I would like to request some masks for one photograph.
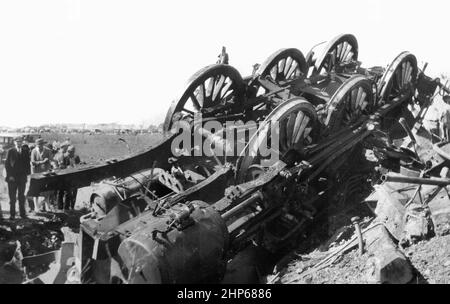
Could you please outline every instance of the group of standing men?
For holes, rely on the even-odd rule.
[[[80,163],[80,159],[75,153],[75,147],[68,141],[63,142],[58,149],[51,149],[45,146],[45,141],[41,138],[37,139],[35,148],[31,152],[28,145],[24,144],[22,136],[14,138],[15,146],[7,152],[5,164],[6,174],[6,181],[8,185],[8,190],[10,202],[10,220],[15,219],[16,205],[17,199],[19,203],[19,213],[22,218],[26,218],[25,205],[25,189],[30,173],[40,173],[48,171],[52,169],[64,169],[68,167],[74,167]],[[73,209],[76,197],[76,189],[65,189],[56,191],[57,203],[57,209],[62,210]],[[41,211],[47,211],[45,207],[51,205],[52,192],[42,193],[44,199],[40,201],[40,197],[34,197],[33,200],[28,200],[30,206],[30,212]],[[2,214],[0,209],[0,218],[2,218]]]

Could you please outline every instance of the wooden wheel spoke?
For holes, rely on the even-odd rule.
[[[205,97],[205,89],[204,84],[200,84],[197,88],[198,92],[197,93],[197,100],[199,104],[199,105],[201,109],[204,105]]]
[[[275,80],[277,79],[278,69],[278,64],[277,64],[273,66],[270,71],[270,75],[274,81]]]
[[[173,126],[173,117],[176,115],[194,116],[199,112],[210,115],[224,115],[233,114],[242,109],[245,96],[245,83],[237,70],[231,66],[222,64],[214,64],[201,69],[190,78],[181,97],[173,102],[171,107],[167,113],[163,128],[164,132],[169,131]]]
[[[257,133],[252,136],[245,149],[239,156],[237,171],[237,180],[241,182],[246,177],[251,166],[255,164],[265,166],[269,166],[272,162],[274,155],[272,151],[269,155],[265,154],[258,154],[259,158],[249,157],[248,151],[260,150],[260,145],[267,143],[260,141],[258,137],[271,136],[270,141],[267,141],[268,146],[266,149],[273,151],[277,151],[280,157],[286,156],[289,151],[296,150],[301,150],[303,145],[308,141],[308,145],[314,143],[317,138],[318,133],[312,132],[317,120],[317,115],[314,106],[303,98],[299,97],[295,97],[286,101],[275,108],[271,113],[266,116],[264,121],[260,126]],[[297,158],[303,156],[300,152],[299,154],[292,154],[293,158],[289,157],[289,161],[297,161]],[[272,131],[278,130],[275,134]],[[269,161],[269,163],[264,162]]]
[[[312,143],[312,139],[310,135],[311,131],[312,131],[312,127],[307,127],[309,128],[305,128],[304,132],[303,137],[307,145],[311,144]]]
[[[329,67],[331,68],[333,66],[333,62],[335,62],[338,55],[337,56],[337,51],[335,48],[331,53],[331,54],[328,59],[327,62]]]
[[[404,87],[406,83],[408,70],[408,63],[406,62],[404,62],[403,65],[402,82],[402,87]]]
[[[405,82],[406,84],[410,83],[411,79],[412,70],[412,66],[411,66],[410,62],[407,62],[407,70]]]
[[[284,58],[282,59],[278,62],[278,74],[281,75],[283,74],[286,63],[286,59]]]
[[[309,122],[310,122],[310,118],[307,116],[302,112],[301,113],[303,114],[301,119],[301,123],[299,127],[298,128],[296,136],[295,134],[294,144],[298,143],[302,137],[304,138],[308,136],[312,129],[310,127],[308,132],[306,132],[306,128]]]
[[[340,58],[343,46],[343,44],[341,43],[337,45],[336,49],[337,53],[336,51],[336,56],[339,60]]]
[[[418,70],[416,57],[412,54],[408,52],[401,52],[390,64],[383,75],[378,82],[380,88],[379,94],[381,102],[389,102],[393,99],[400,96],[409,95],[413,93],[413,92],[406,89],[414,87],[414,81],[417,76]]]
[[[296,71],[298,67],[298,63],[295,61],[293,61],[290,68],[287,73],[286,76],[287,79],[290,79],[292,75],[296,76],[294,72],[296,72]]]
[[[406,62],[403,62],[402,65],[402,84],[401,82],[402,88],[405,84],[406,76]]]
[[[314,64],[316,69],[319,73],[330,72],[336,68],[337,66],[341,66],[343,63],[347,63],[358,59],[358,44],[356,39],[353,35],[349,34],[344,34],[336,37],[328,43],[322,55],[319,56]],[[329,57],[334,58],[334,64],[330,63],[326,64],[329,58]],[[329,54],[333,54],[335,56],[329,56]]]
[[[301,71],[306,71],[308,67],[307,66],[305,59],[302,53],[298,49],[292,48],[285,48],[279,50],[274,53],[260,66],[258,70],[258,74],[263,78],[269,77],[276,82],[280,84],[287,80],[289,80],[298,75],[301,75],[295,70],[298,69]]]
[[[206,97],[207,97],[211,100],[214,84],[214,77],[211,77],[207,79],[206,93]]]
[[[358,107],[360,102],[361,102],[363,92],[364,92],[362,87],[359,87],[358,90],[357,99],[355,101],[355,109],[356,111]]]
[[[341,42],[340,44],[337,45],[334,50],[335,52],[335,58],[338,59],[339,59],[341,53],[342,47],[343,46]]]
[[[296,118],[294,126],[294,130],[291,143],[294,144],[299,140],[297,140],[299,129],[300,131],[300,127],[305,115],[303,112],[304,111],[299,111],[296,117]]]
[[[351,46],[346,42],[344,42],[344,45],[342,49],[340,58],[340,62],[344,62],[347,55],[351,48]]]
[[[346,59],[345,60],[346,62],[350,62],[352,59],[354,54],[351,50],[348,54]]]
[[[347,51],[345,55],[344,54],[343,62],[350,62],[352,58],[352,55],[350,57],[349,55],[354,53],[352,51],[352,46],[349,44],[348,43]]]
[[[286,133],[286,145],[289,149],[291,147],[292,143],[293,136],[294,132],[294,128],[297,115],[297,113],[291,113],[288,118],[287,120]]]
[[[343,44],[343,47],[341,52],[340,61],[343,62],[345,58],[347,51],[350,47],[350,46],[346,40]]]
[[[367,93],[364,91],[363,91],[357,107],[358,110],[361,110],[361,107],[367,96]]]
[[[222,99],[225,100],[226,100],[231,96],[233,95],[233,89],[229,89],[231,90],[228,90],[225,94]]]
[[[195,96],[194,94],[191,94],[190,98],[192,102],[193,106],[195,109],[195,110],[199,111],[201,107],[200,103],[199,102]]]
[[[225,76],[221,75],[220,76],[216,83],[214,87],[212,100],[216,100],[217,97],[219,92],[220,92],[223,86],[225,80]]]
[[[329,110],[328,115],[330,115],[326,122],[327,126],[330,128],[330,132],[335,132],[339,127],[350,125],[359,119],[365,109],[369,106],[373,103],[373,96],[372,87],[370,81],[363,76],[353,76],[345,81],[338,89],[330,100],[327,106]],[[342,111],[335,111],[336,108]]]
[[[411,66],[409,62],[406,62],[406,66],[405,79],[405,84],[406,86],[409,82],[409,79],[411,71]]]
[[[293,59],[290,57],[289,57],[286,59],[286,63],[284,69],[284,77],[288,79],[287,74],[291,67],[293,63]]]
[[[231,78],[230,80],[227,76],[227,79],[225,80],[225,84],[222,89],[221,92],[220,97],[223,98],[225,97],[232,84]]]

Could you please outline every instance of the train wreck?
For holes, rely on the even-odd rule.
[[[32,175],[29,196],[50,190],[87,187],[92,195],[78,207],[86,211],[79,219],[79,228],[63,230],[64,240],[59,249],[40,256],[22,257],[23,263],[57,265],[27,278],[26,283],[170,283],[241,282],[243,277],[231,279],[230,270],[240,268],[233,265],[251,248],[257,248],[279,258],[294,249],[307,231],[316,225],[336,198],[344,202],[351,195],[364,194],[360,187],[365,183],[371,187],[369,196],[361,198],[361,203],[370,213],[369,219],[353,217],[329,239],[315,262],[294,275],[280,265],[258,274],[258,283],[301,283],[316,272],[332,264],[344,253],[358,247],[358,254],[371,253],[367,263],[369,282],[386,283],[409,283],[416,275],[402,249],[437,234],[446,235],[450,229],[450,213],[430,207],[438,199],[449,204],[447,188],[449,184],[447,144],[438,134],[426,131],[422,122],[438,91],[447,98],[450,91],[438,78],[433,79],[425,74],[426,66],[419,68],[415,55],[403,51],[385,67],[365,67],[358,61],[359,45],[354,35],[344,34],[330,40],[321,54],[312,50],[305,56],[296,48],[281,49],[269,56],[250,76],[244,77],[230,65],[223,49],[219,62],[201,69],[190,78],[184,90],[171,104],[164,122],[164,138],[150,149],[122,159],[111,159],[103,163]],[[354,168],[364,151],[372,151],[377,160],[372,162],[370,181],[351,178],[364,168]],[[344,183],[347,197],[342,196]]]

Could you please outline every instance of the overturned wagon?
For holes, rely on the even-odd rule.
[[[426,76],[418,68],[415,56],[407,52],[399,54],[386,69],[362,67],[358,59],[358,44],[354,35],[339,35],[329,42],[323,53],[316,55],[311,50],[306,57],[296,48],[281,49],[270,56],[251,76],[243,77],[229,64],[215,64],[203,68],[190,79],[184,91],[171,105],[164,122],[165,135],[161,142],[149,150],[121,160],[112,160],[99,165],[32,176],[30,195],[52,189],[87,186],[90,182],[105,179],[93,192],[90,201],[91,212],[80,218],[80,229],[74,254],[77,261],[68,274],[69,280],[85,283],[175,283],[218,282],[223,278],[228,262],[251,242],[273,252],[290,243],[314,217],[320,209],[339,166],[346,161],[347,152],[376,129],[387,115],[396,115],[397,109],[409,103],[416,103],[426,109],[439,82]]]

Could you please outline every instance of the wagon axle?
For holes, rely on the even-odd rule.
[[[362,67],[358,59],[359,47],[355,36],[348,34],[336,37],[327,44],[323,53],[316,56],[311,50],[307,60],[297,48],[281,49],[271,55],[249,77],[243,77],[229,64],[220,63],[207,66],[193,75],[177,99],[171,104],[164,122],[165,137],[159,144],[147,151],[113,163],[84,168],[63,170],[52,176],[33,175],[29,194],[69,185],[79,187],[115,175],[115,180],[99,182],[92,188],[91,213],[81,219],[76,271],[80,281],[140,283],[187,283],[220,281],[224,274],[228,260],[251,242],[273,252],[285,246],[301,232],[317,215],[335,176],[331,167],[336,167],[349,156],[349,151],[379,128],[387,114],[412,102],[419,103],[425,110],[438,83],[420,72],[414,55],[403,51],[386,69]],[[183,138],[191,144],[181,144]],[[180,130],[187,134],[180,138]]]

